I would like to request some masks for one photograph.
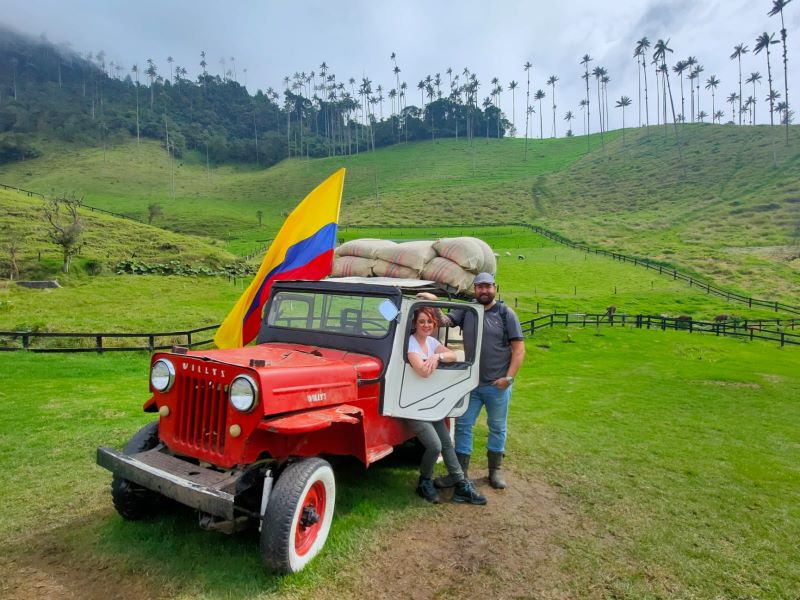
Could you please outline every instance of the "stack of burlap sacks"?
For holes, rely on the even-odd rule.
[[[415,241],[399,243],[377,239],[360,239],[347,242],[335,249],[332,277],[357,276],[431,280],[451,286],[461,293],[471,293],[475,274],[482,272],[496,273],[496,256],[488,245],[480,239],[472,237],[441,238],[435,241]]]

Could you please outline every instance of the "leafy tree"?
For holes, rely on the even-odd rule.
[[[83,224],[78,211],[83,201],[74,197],[75,196],[65,196],[53,199],[43,207],[44,216],[48,226],[47,234],[51,242],[61,247],[63,256],[62,273],[68,273],[72,256],[80,252],[84,244],[81,239],[83,232]]]

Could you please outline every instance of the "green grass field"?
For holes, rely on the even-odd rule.
[[[190,153],[175,165],[175,195],[171,190],[171,167],[157,143],[128,143],[105,150],[66,149],[44,140],[42,158],[0,166],[0,182],[51,194],[75,191],[88,204],[146,219],[148,203],[159,202],[164,208],[154,225],[179,232],[216,238],[232,253],[247,254],[273,236],[288,211],[329,174],[343,166],[348,168],[341,221],[343,226],[534,222],[574,239],[609,249],[661,260],[737,290],[795,303],[799,293],[800,188],[795,174],[800,166],[800,147],[783,145],[778,128],[689,125],[680,128],[680,154],[672,131],[665,136],[662,128],[627,131],[624,144],[620,132],[592,136],[588,155],[585,138],[529,141],[528,161],[524,161],[524,140],[444,140],[397,146],[355,156],[313,160],[291,159],[266,170],[227,165],[207,170],[204,157]],[[263,223],[260,227],[255,213],[263,211]]]
[[[800,380],[795,353],[768,345],[669,332],[570,328],[539,333],[527,342],[528,358],[515,390],[511,413],[509,458],[515,470],[545,479],[558,492],[559,502],[592,525],[560,539],[560,563],[575,597],[598,597],[597,588],[616,598],[717,597],[790,598],[799,587],[800,573],[795,557],[800,518],[800,437],[797,431]],[[256,536],[246,533],[231,537],[200,531],[190,511],[181,511],[149,523],[124,523],[111,508],[108,474],[93,464],[97,445],[119,446],[150,417],[140,411],[147,394],[147,355],[65,356],[0,354],[2,418],[0,422],[0,486],[5,490],[0,539],[13,565],[0,561],[0,569],[35,567],[45,557],[75,574],[64,582],[78,590],[88,564],[110,582],[123,576],[141,583],[143,596],[158,593],[181,598],[261,598],[290,593],[307,598],[335,587],[336,574],[357,568],[365,553],[394,528],[433,509],[412,495],[416,466],[398,464],[366,470],[348,461],[336,466],[340,494],[332,533],[323,555],[301,574],[282,579],[265,574],[259,565]],[[481,425],[476,444],[484,444],[486,430]]]

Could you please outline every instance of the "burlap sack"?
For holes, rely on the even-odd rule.
[[[372,268],[375,261],[373,259],[354,256],[342,256],[340,257],[334,256],[333,266],[331,274],[332,277],[344,277],[355,276],[368,277],[372,276]]]
[[[487,272],[496,275],[497,267],[496,257],[490,246],[485,242],[478,238],[468,238],[476,241],[481,248],[483,255],[483,264],[480,270],[482,272]]]
[[[419,279],[420,271],[410,268],[406,266],[390,262],[383,260],[377,259],[373,261],[372,272],[375,277],[387,277],[403,279]]]
[[[378,250],[382,248],[391,248],[398,244],[389,240],[385,240],[366,238],[348,241],[335,249],[335,256],[353,256],[374,259]]]
[[[455,238],[442,238],[434,243],[433,247],[438,256],[449,260],[466,270],[476,273],[481,272],[484,266],[484,253],[482,248],[475,238],[467,237],[459,237]]]
[[[410,268],[418,272],[422,270],[427,263],[436,256],[436,252],[433,248],[433,241],[422,241],[401,242],[392,247],[378,248],[374,258]]]
[[[446,284],[456,289],[460,292],[472,292],[472,286],[475,275],[464,269],[456,263],[443,257],[439,256],[434,258],[426,265],[421,274],[422,279],[435,281]]]

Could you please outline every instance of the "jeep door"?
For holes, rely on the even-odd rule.
[[[390,361],[385,374],[385,383],[381,411],[383,415],[428,421],[437,421],[458,413],[457,407],[464,397],[478,385],[481,337],[483,324],[483,307],[478,304],[471,304],[407,300],[403,302],[400,324],[397,328]],[[432,306],[440,308],[446,313],[451,310],[464,311],[462,331],[463,344],[459,344],[461,353],[457,352],[461,360],[454,363],[440,363],[439,368],[427,378],[420,377],[413,369],[407,358],[409,338],[411,334],[414,311],[418,306]],[[447,345],[448,335],[440,335],[440,339]],[[448,328],[440,328],[440,333],[446,333]]]

